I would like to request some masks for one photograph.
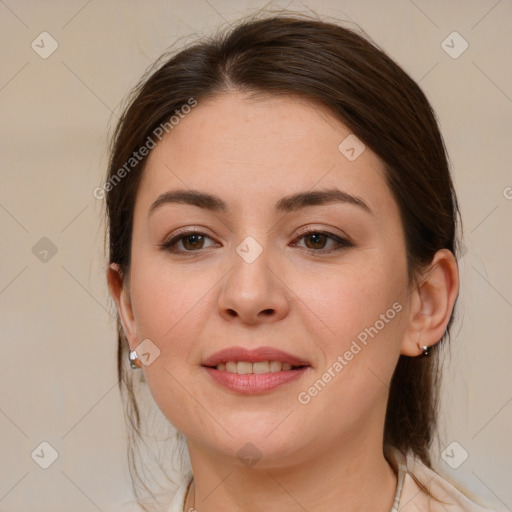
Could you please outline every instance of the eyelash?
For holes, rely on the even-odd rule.
[[[326,250],[326,249],[315,250],[315,249],[304,248],[307,253],[315,255],[324,254],[331,254],[353,246],[353,244],[346,239],[329,232],[320,230],[310,230],[300,233],[299,237],[294,240],[294,247],[296,242],[297,241],[311,235],[323,235],[339,244],[339,246],[333,249]],[[201,249],[189,251],[191,250],[179,251],[174,248],[179,242],[188,236],[195,235],[199,235],[210,239],[212,238],[200,231],[188,230],[190,231],[183,232],[160,244],[160,249],[176,254],[192,254],[201,251]]]

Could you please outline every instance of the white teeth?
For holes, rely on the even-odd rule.
[[[233,373],[238,373],[237,364],[236,362],[231,361],[226,363],[226,371]]]
[[[273,373],[281,371],[288,371],[292,369],[292,365],[288,363],[283,363],[279,361],[264,361],[252,363],[245,361],[240,361],[238,362],[232,361],[224,363],[219,363],[216,367],[217,370],[222,371],[226,371],[231,373],[246,374],[262,374]]]
[[[278,361],[271,361],[270,364],[270,372],[276,372],[281,371],[282,363]]]
[[[257,362],[252,365],[254,374],[265,374],[270,372],[270,363],[267,361],[263,361],[261,362]]]
[[[237,370],[238,374],[248,374],[253,372],[253,364],[249,362],[238,362],[237,366]]]

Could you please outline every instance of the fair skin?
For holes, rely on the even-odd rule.
[[[165,416],[185,435],[195,478],[184,510],[194,505],[199,512],[222,511],[390,511],[398,479],[383,455],[383,428],[390,380],[400,354],[418,357],[421,345],[433,345],[443,336],[460,286],[455,258],[448,250],[440,250],[415,284],[408,282],[404,236],[398,207],[385,181],[382,163],[368,147],[355,161],[349,161],[337,147],[352,132],[324,109],[293,97],[248,99],[246,94],[231,92],[199,103],[151,153],[137,195],[134,216],[131,265],[123,282],[115,264],[109,268],[108,279],[131,350],[147,338],[160,349],[160,356],[142,369],[152,395]],[[309,367],[296,379],[267,392],[246,395],[226,388],[215,382],[200,363],[214,352],[234,345],[250,348],[266,345],[281,349],[307,361]],[[361,332],[372,326],[397,302],[403,308],[352,358],[308,404],[299,402],[298,395],[310,388],[351,346]],[[334,202],[305,206],[292,211],[276,211],[275,203],[287,195],[335,188],[360,199],[368,208],[352,202]],[[151,205],[163,194],[173,189],[195,190],[217,196],[226,203],[226,211],[215,211],[188,204],[164,202],[151,211]],[[248,235],[261,245],[262,253],[249,264],[235,250]],[[173,245],[176,252],[160,247],[182,228],[193,228],[205,236],[201,239],[187,237]],[[249,442],[256,447],[260,458],[253,466],[246,466],[236,453]],[[333,239],[303,234],[303,228],[349,240],[345,247]]]

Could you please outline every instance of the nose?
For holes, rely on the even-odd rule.
[[[219,313],[224,319],[232,322],[236,321],[247,324],[270,323],[280,320],[288,314],[289,306],[289,290],[281,278],[274,258],[274,266],[264,250],[255,261],[248,262],[238,255],[234,253],[232,270],[227,275],[218,298]]]

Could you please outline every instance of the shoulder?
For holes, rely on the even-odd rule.
[[[175,493],[169,507],[166,512],[183,512],[184,508],[184,503],[186,495],[187,490],[192,480],[192,472],[190,471],[184,475],[182,479],[179,483]]]
[[[402,468],[403,474],[403,480],[400,494],[398,511],[404,512],[496,512],[492,509],[488,508],[473,501],[453,484],[425,465],[418,459],[410,455],[406,457],[393,448],[390,453],[396,465]]]

